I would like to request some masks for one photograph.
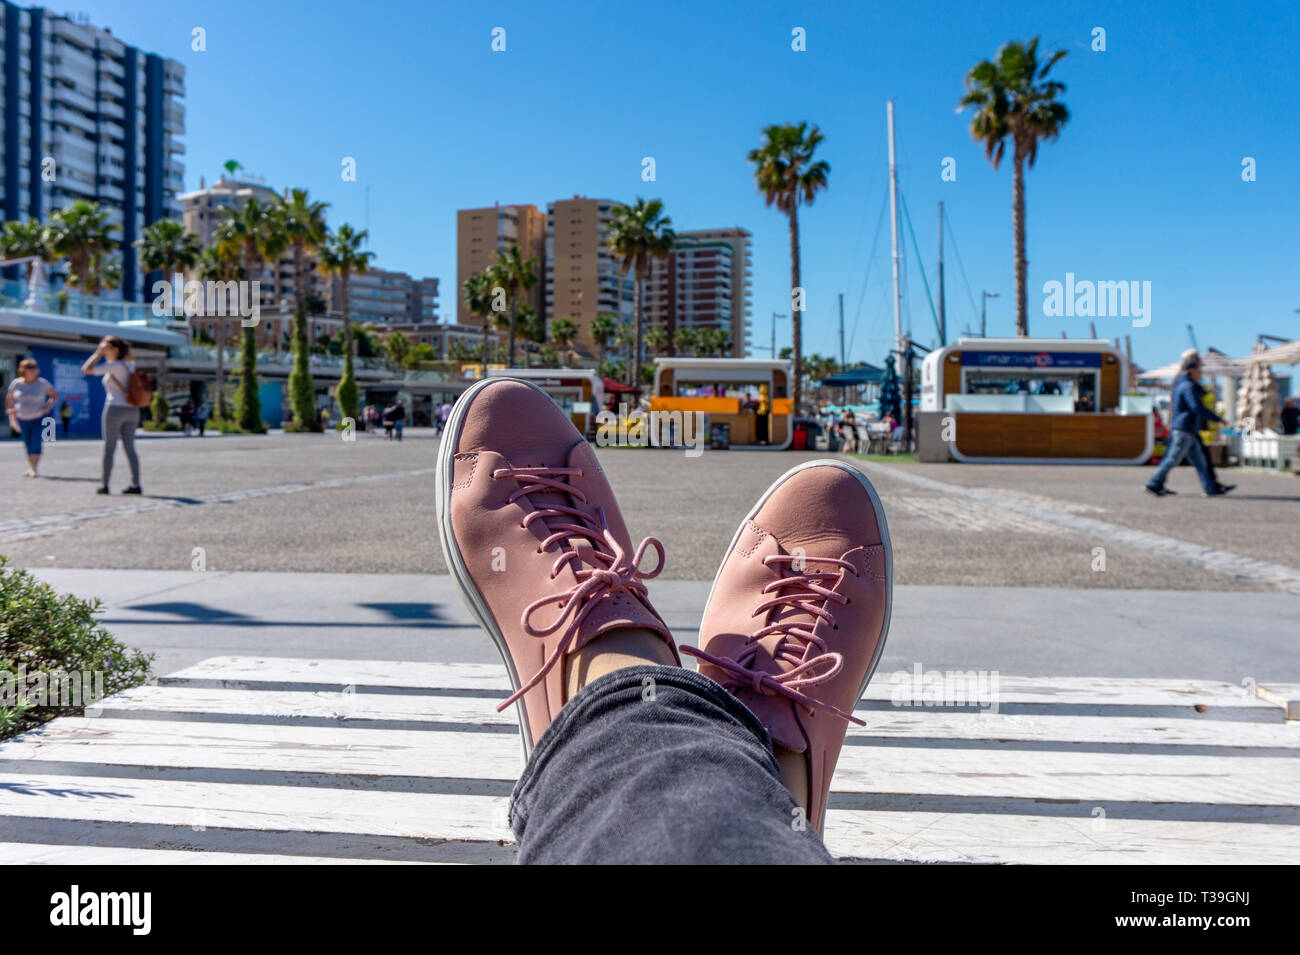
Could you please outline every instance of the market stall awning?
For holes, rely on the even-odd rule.
[[[615,394],[639,392],[637,388],[627,385],[609,377],[602,377],[601,381],[605,392]]]
[[[1234,359],[1213,348],[1207,348],[1201,355],[1202,367],[1206,375],[1213,377],[1221,377],[1242,378],[1249,369],[1249,359]],[[1181,361],[1176,361],[1167,365],[1141,373],[1137,377],[1141,381],[1166,379],[1171,380],[1181,373]]]
[[[1293,365],[1300,364],[1300,338],[1267,349],[1251,355],[1245,361],[1252,363],[1261,363],[1271,365]]]
[[[835,387],[850,386],[855,386],[878,383],[883,379],[884,373],[883,369],[869,364],[865,364],[854,368],[849,369],[821,380],[818,385]]]

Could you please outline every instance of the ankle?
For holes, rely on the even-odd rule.
[[[569,655],[566,662],[566,692],[570,698],[582,688],[600,677],[627,667],[650,664],[672,666],[678,665],[669,646],[659,634],[644,628],[629,628],[610,631],[595,638],[579,650]]]

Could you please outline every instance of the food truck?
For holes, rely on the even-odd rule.
[[[928,354],[922,364],[920,427],[918,431],[918,454],[922,460],[1004,463],[1141,464],[1150,459],[1154,443],[1151,397],[1129,394],[1130,367],[1122,351],[1105,340],[1031,339],[963,339]]]
[[[574,425],[582,435],[590,438],[596,415],[602,410],[604,402],[604,387],[600,376],[595,370],[558,368],[536,369],[514,368],[489,368],[488,377],[510,377],[526,380],[547,394],[570,418]]]
[[[793,434],[793,404],[790,396],[791,362],[787,360],[661,357],[656,359],[653,389],[650,400],[650,412],[701,412],[706,416],[707,432],[715,446],[780,450],[789,447]]]

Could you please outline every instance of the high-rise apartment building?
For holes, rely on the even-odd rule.
[[[744,357],[749,350],[751,303],[751,234],[745,229],[737,228],[678,231],[675,249],[667,258],[652,260],[646,283],[645,302],[647,327],[672,325],[676,329],[725,328],[730,336],[732,357]]]
[[[349,296],[351,307],[351,316],[354,321],[381,325],[399,323],[416,325],[437,323],[438,280],[434,278],[416,279],[404,272],[381,269],[372,266],[364,272],[353,272],[349,278]],[[333,276],[330,287],[329,312],[342,316],[342,284],[340,276]]]
[[[601,353],[590,331],[597,315],[608,314],[624,321],[633,320],[633,280],[621,274],[619,260],[608,245],[613,209],[617,202],[606,199],[592,199],[574,195],[572,199],[548,203],[545,272],[545,315],[549,320],[566,316],[579,327],[575,347],[591,356]]]
[[[538,284],[523,297],[544,317],[545,307],[542,268],[546,255],[547,218],[535,205],[497,205],[491,207],[457,210],[457,300],[456,321],[462,324],[481,323],[481,319],[471,314],[464,296],[464,283],[472,275],[480,272],[496,262],[497,251],[506,252],[511,245],[519,245],[522,259],[536,258],[538,265]]]
[[[4,101],[0,154],[2,167],[0,206],[4,220],[47,219],[50,213],[80,198],[99,203],[119,232],[123,299],[139,301],[147,294],[133,244],[145,226],[158,219],[179,216],[178,195],[182,188],[184,148],[178,137],[184,133],[184,68],[179,62],[137,49],[104,30],[37,7],[28,9],[3,0],[0,4],[0,72]]]

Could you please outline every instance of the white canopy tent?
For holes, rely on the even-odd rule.
[[[1300,338],[1263,350],[1256,352],[1243,361],[1252,364],[1279,365],[1295,365],[1300,364]]]
[[[1201,363],[1205,374],[1212,377],[1222,377],[1236,379],[1246,376],[1250,366],[1250,359],[1234,359],[1213,348],[1207,348],[1201,355]],[[1181,371],[1181,361],[1176,361],[1167,365],[1139,374],[1138,379],[1143,382],[1154,382],[1162,380],[1173,380]]]

